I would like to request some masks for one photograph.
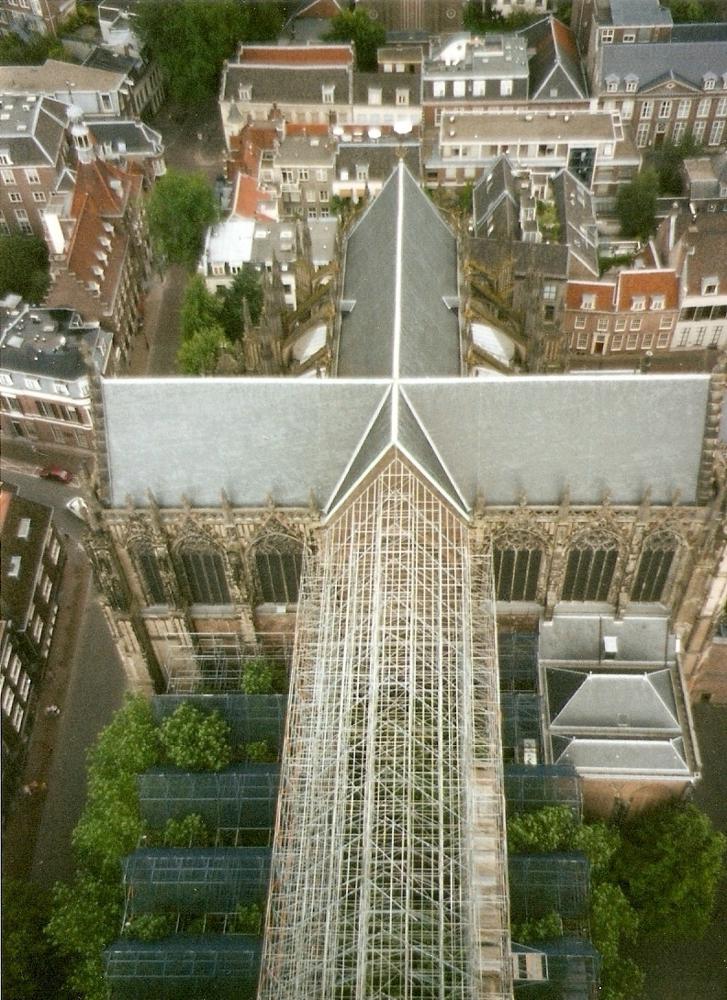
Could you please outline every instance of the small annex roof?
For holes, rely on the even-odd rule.
[[[690,776],[691,770],[686,758],[683,741],[680,737],[664,740],[637,740],[583,739],[575,737],[557,737],[552,740],[554,763],[571,764],[580,772],[603,772],[610,775],[621,773],[641,774],[658,772],[664,775],[672,774],[685,778]]]
[[[572,734],[576,731],[619,730],[657,731],[666,734],[677,734],[681,732],[672,683],[671,670],[667,668],[659,670],[631,674],[564,669],[546,666],[545,674],[548,693],[549,721],[551,732],[564,731]]]

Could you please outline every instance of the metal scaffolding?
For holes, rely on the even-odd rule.
[[[176,642],[171,643],[162,665],[167,693],[176,695],[232,692],[240,690],[246,662],[263,658],[275,664],[286,665],[290,662],[293,641],[290,634],[279,632],[258,633],[258,640],[254,642],[247,641],[237,632],[223,633],[193,633],[177,637]]]
[[[323,532],[318,557],[308,560],[303,577],[275,839],[260,991],[260,1000],[389,1000],[469,1000],[511,997],[505,846],[492,570],[489,557],[471,558],[466,524],[399,457],[394,457]]]

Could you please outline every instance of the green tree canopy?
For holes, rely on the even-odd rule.
[[[241,340],[243,335],[243,300],[246,300],[252,323],[257,324],[262,308],[263,296],[260,275],[252,265],[246,263],[241,272],[236,275],[231,285],[221,293],[222,307],[221,305],[220,321],[227,337],[232,342]]]
[[[714,0],[662,0],[663,4],[670,8],[674,22],[707,22],[720,20],[718,7]]]
[[[327,41],[340,42],[353,42],[356,59],[356,68],[361,71],[375,71],[378,65],[377,56],[377,49],[386,43],[386,32],[383,25],[371,19],[367,12],[360,9],[350,11],[343,11],[331,19],[330,28],[323,38]]]
[[[217,0],[213,4],[207,0],[142,0],[136,10],[135,29],[164,73],[171,101],[194,108],[216,95],[223,61],[234,55],[238,42],[274,40],[279,34],[283,21],[278,4],[269,2],[244,4],[236,0]]]
[[[223,328],[216,324],[211,326],[196,330],[193,334],[183,341],[177,355],[177,361],[179,369],[184,375],[209,376],[216,373],[218,362],[222,353],[229,346]]]
[[[221,298],[210,292],[207,288],[204,278],[197,273],[189,276],[185,289],[180,318],[182,339],[189,339],[198,331],[212,326],[219,325],[222,306]]]
[[[724,872],[724,861],[727,839],[715,830],[709,818],[693,805],[676,802],[667,804],[638,816],[623,828],[623,847],[613,861],[614,871],[627,896],[638,913],[642,932],[649,937],[672,940],[701,937],[709,926],[718,884]]]
[[[605,882],[592,887],[590,910],[591,941],[602,956],[602,994],[603,1000],[638,1000],[642,992],[644,980],[643,972],[631,961],[623,958],[624,946],[634,941],[638,930],[638,916],[619,886]]]
[[[582,851],[590,861],[592,881],[598,882],[606,876],[612,859],[620,847],[620,836],[617,830],[600,821],[582,824],[566,805],[546,806],[534,812],[515,815],[508,820],[508,850],[513,853],[572,851]]]
[[[654,232],[656,225],[656,207],[659,179],[656,172],[652,167],[641,171],[633,181],[620,189],[617,201],[616,210],[620,222],[622,235],[645,240]]]
[[[690,135],[685,135],[679,143],[666,142],[660,147],[652,151],[649,156],[650,165],[657,171],[659,186],[659,194],[663,196],[673,196],[678,197],[683,194],[684,186],[681,169],[685,158],[699,155],[702,149],[701,145]]]
[[[213,839],[204,819],[200,814],[189,814],[179,819],[170,818],[165,825],[162,834],[162,846],[170,848],[206,847],[211,845]]]
[[[195,268],[202,250],[205,229],[218,219],[218,210],[213,191],[201,175],[179,172],[170,170],[156,182],[148,202],[148,218],[150,234],[155,251],[165,264],[179,264],[191,271]]]
[[[11,33],[0,38],[0,65],[41,65],[49,58],[62,61],[74,61],[57,37],[50,35],[43,35],[32,32],[26,41]]]
[[[47,246],[44,241],[34,236],[16,235],[0,235],[0,297],[12,292],[21,296],[30,304],[38,304],[42,302],[47,292],[49,284],[49,258]]]
[[[50,914],[50,904],[41,885],[5,877],[2,881],[2,973],[4,994],[14,1000],[42,1000],[60,995],[64,972],[61,961],[43,932]]]
[[[218,712],[204,712],[188,702],[184,702],[163,723],[160,728],[161,743],[169,760],[178,767],[191,770],[220,770],[230,764],[231,756],[230,729],[228,725]]]

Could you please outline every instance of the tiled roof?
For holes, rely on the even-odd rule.
[[[335,66],[347,67],[353,65],[354,56],[352,45],[335,45],[305,46],[242,46],[238,61],[241,65],[259,65],[296,68]]]
[[[616,300],[616,310],[621,311],[629,310],[632,305],[632,298],[644,295],[648,299],[655,295],[663,295],[665,299],[665,309],[677,309],[679,302],[679,290],[676,272],[672,270],[657,270],[653,271],[638,269],[624,270],[619,273]]]
[[[564,306],[568,309],[580,310],[582,306],[583,295],[589,295],[595,296],[594,311],[613,311],[616,288],[616,284],[603,282],[571,281],[567,286]]]
[[[224,86],[223,99],[235,101],[239,99],[239,85],[252,87],[252,101],[256,103],[309,103],[322,104],[322,85],[335,86],[333,104],[350,103],[351,69],[338,66],[323,69],[316,65],[306,65],[298,67],[293,71],[288,67],[230,64],[224,76]]]
[[[639,43],[627,45],[607,45],[601,50],[600,79],[602,83],[611,75],[622,79],[628,74],[636,75],[639,82],[639,90],[643,91],[648,85],[664,78],[682,79],[701,90],[705,73],[712,72],[719,76],[727,72],[727,45],[719,41],[685,43]]]
[[[400,143],[366,142],[368,143],[343,143],[339,146],[337,160],[337,172],[340,178],[341,169],[348,169],[350,177],[355,176],[356,165],[367,165],[369,179],[384,180],[389,176],[402,154],[405,164],[415,177],[421,174],[420,161],[420,146],[418,142]]]
[[[270,194],[259,188],[254,177],[238,173],[235,188],[233,199],[232,215],[248,218],[268,219],[273,217],[262,208],[266,202],[275,202],[275,196]]]
[[[397,90],[404,89],[409,91],[409,105],[420,105],[420,77],[419,73],[397,72],[357,72],[353,74],[354,104],[368,104],[369,88],[378,89],[382,91],[381,104],[396,104]]]
[[[563,81],[559,85],[558,98],[586,98],[588,93],[581,62],[579,58],[575,37],[569,29],[554,17],[548,16],[521,31],[534,50],[529,60],[530,78],[530,93],[531,99],[539,97],[547,82],[553,83],[556,75]],[[549,97],[549,93],[541,96]]]
[[[41,66],[0,66],[0,91],[21,93],[54,94],[67,88],[65,81],[72,77],[72,88],[77,91],[113,91],[121,87],[126,78],[125,72],[111,72],[55,60],[49,59]]]
[[[38,98],[30,102],[22,101],[19,96],[0,92],[0,145],[10,153],[13,165],[24,166],[36,166],[57,165],[65,137],[66,107],[57,101],[47,98]]]

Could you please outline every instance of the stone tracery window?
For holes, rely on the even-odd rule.
[[[285,534],[280,533],[265,535],[252,546],[252,559],[258,600],[263,603],[288,604],[297,603],[302,564],[303,546],[301,542]]]
[[[140,539],[130,544],[130,549],[142,586],[147,603],[151,605],[160,605],[168,603],[168,597],[156,554],[150,542],[144,539]]]
[[[670,531],[658,531],[647,538],[644,543],[631,594],[632,600],[642,602],[657,602],[662,600],[669,577],[670,571],[678,549],[678,540]]]
[[[616,538],[608,532],[592,532],[581,535],[572,544],[568,556],[561,600],[568,601],[607,601],[618,557],[618,544]]]
[[[188,541],[178,554],[188,586],[192,604],[215,605],[223,605],[232,603],[226,577],[224,561],[221,552],[211,543],[204,540]]]
[[[537,587],[543,552],[543,545],[536,536],[526,531],[507,533],[496,537],[493,548],[496,601],[533,601],[537,599]]]

